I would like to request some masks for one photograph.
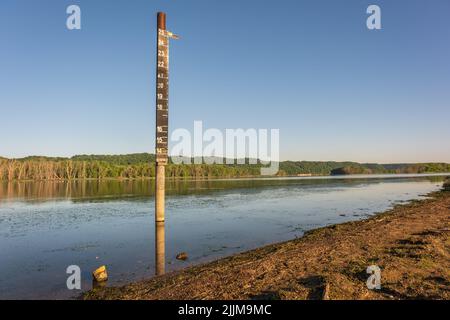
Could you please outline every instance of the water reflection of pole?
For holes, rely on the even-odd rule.
[[[155,253],[156,251],[155,257],[156,275],[161,275],[165,273],[165,223],[163,222],[156,222],[155,231]]]

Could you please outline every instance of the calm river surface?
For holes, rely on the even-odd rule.
[[[91,289],[91,272],[102,264],[107,265],[110,279],[108,285],[114,285],[153,276],[155,265],[154,189],[152,180],[134,181],[38,182],[0,183],[0,299],[18,298],[22,299],[57,298],[69,298],[79,295],[81,291],[69,291],[66,286],[66,268],[70,265],[79,265],[82,271],[82,290]],[[168,182],[165,231],[166,243],[166,267],[168,271],[269,244],[302,236],[305,231],[327,225],[365,218],[408,200],[422,198],[424,194],[440,189],[443,176],[399,175],[373,175],[367,176],[307,178],[283,178],[197,181],[187,180]],[[188,252],[189,260],[183,263],[175,259],[178,252]]]

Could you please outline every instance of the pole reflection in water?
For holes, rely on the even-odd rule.
[[[155,263],[156,275],[163,275],[165,272],[165,223],[163,222],[156,222],[155,229]]]

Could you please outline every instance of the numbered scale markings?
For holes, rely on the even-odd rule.
[[[167,30],[158,29],[157,62],[157,73],[156,96],[156,161],[161,164],[166,164],[168,157],[168,107],[169,85],[169,42],[170,34]]]

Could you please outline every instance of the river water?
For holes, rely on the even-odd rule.
[[[80,291],[68,290],[66,284],[67,277],[66,270],[69,265],[78,265],[81,269],[83,291],[92,288],[92,271],[102,265],[107,265],[109,277],[108,285],[116,285],[153,276],[155,270],[154,182],[149,180],[130,181],[23,182],[17,183],[0,183],[0,299],[64,299],[78,296]],[[166,272],[276,242],[301,237],[305,231],[328,225],[366,218],[400,203],[422,198],[428,193],[442,187],[443,175],[372,175],[368,176],[300,178],[240,179],[198,181],[188,180],[168,181],[166,207],[165,240],[165,258]],[[178,252],[186,252],[190,258],[186,261],[179,261],[175,258]]]

